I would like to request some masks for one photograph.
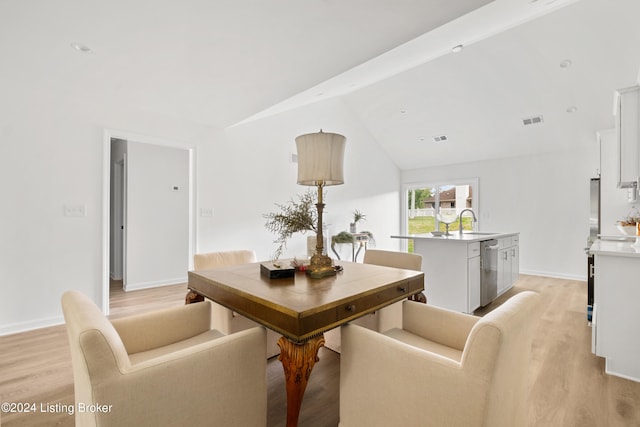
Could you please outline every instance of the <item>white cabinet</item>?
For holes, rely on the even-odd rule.
[[[497,240],[503,244],[499,249],[504,251],[507,262],[499,263],[498,267],[502,268],[501,272],[496,271],[499,292],[511,288],[517,276],[518,271],[518,233],[470,233],[462,236],[457,234],[447,237],[436,237],[424,235],[396,236],[400,238],[411,238],[414,242],[414,252],[422,256],[422,270],[425,275],[425,294],[430,305],[466,313],[472,313],[479,308],[482,301],[482,258],[487,254],[481,254],[481,242],[491,240]],[[491,253],[496,256],[496,251]]]
[[[471,313],[480,306],[480,242],[454,242],[435,239],[414,239],[414,252],[422,255],[423,259],[422,268],[425,274],[425,294],[428,300],[428,304],[460,312]]]
[[[481,303],[481,292],[480,288],[481,282],[481,260],[479,255],[467,259],[468,289],[468,313],[472,313],[476,309],[480,307]]]
[[[640,85],[627,88],[616,91],[616,134],[618,149],[618,188],[626,188],[637,186],[640,179]]]
[[[640,256],[631,256],[601,255],[596,252],[595,261],[594,302],[592,321],[592,349],[595,354],[606,359],[605,368],[606,373],[640,382],[640,364],[637,359],[640,352],[640,312],[637,305],[640,300],[640,288],[638,280],[640,276]]]
[[[519,236],[498,239],[499,251],[498,249],[497,294],[500,295],[510,289],[517,280],[519,275]]]
[[[513,285],[519,278],[519,243],[514,243],[511,249],[511,284]]]

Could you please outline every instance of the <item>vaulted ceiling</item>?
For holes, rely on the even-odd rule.
[[[40,105],[100,105],[104,108],[124,108],[221,129],[336,96],[352,109],[397,165],[404,169],[570,148],[591,141],[596,130],[613,127],[612,106],[614,89],[636,84],[640,65],[640,2],[634,0],[380,0],[108,0],[4,0],[0,5],[0,115],[6,119]],[[521,119],[542,115],[542,123],[525,127]],[[85,54],[71,47],[75,42],[92,50]],[[447,136],[447,143],[433,143],[433,136]],[[451,51],[456,44],[465,47],[458,54]]]

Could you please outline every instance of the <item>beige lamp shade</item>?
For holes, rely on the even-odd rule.
[[[297,137],[296,141],[298,160],[298,173],[297,184],[312,186],[321,185],[336,185],[344,183],[343,168],[344,155],[346,139],[343,135],[332,133],[321,132],[302,135]]]

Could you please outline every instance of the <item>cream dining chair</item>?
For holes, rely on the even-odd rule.
[[[409,270],[422,271],[422,257],[420,254],[382,250],[376,250],[372,249],[366,251],[363,259],[363,263]],[[402,327],[402,302],[398,302],[371,314],[360,318],[353,322],[354,323],[379,332],[384,332],[390,329]]]
[[[266,339],[264,328],[255,328],[227,336],[211,327],[211,303],[207,301],[198,304],[184,305],[109,321],[88,297],[76,291],[68,291],[62,297],[62,305],[71,351],[75,397],[75,426],[80,427],[109,426],[165,427],[180,426],[266,426],[267,415],[266,360],[264,356]]]
[[[490,313],[481,318],[411,301],[403,301],[403,324],[401,329],[393,329],[382,334],[351,324],[342,328],[342,347],[340,373],[340,427],[412,426],[483,427],[510,427],[527,425],[527,411],[528,371],[539,296],[533,292],[526,291],[516,295]]]
[[[251,263],[256,262],[256,255],[254,250],[240,250],[222,251],[197,254],[194,255],[194,271],[212,269],[227,266]],[[212,301],[212,322],[225,334],[231,334],[258,326],[259,324]],[[267,329],[267,338],[266,357],[270,358],[280,353],[280,349],[277,343],[281,335],[271,330]]]
[[[384,250],[370,249],[365,252],[363,259],[363,264],[369,264],[417,271],[421,271],[422,261],[422,256],[418,254]],[[402,302],[397,302],[373,313],[366,315],[351,322],[358,325],[378,332],[382,332],[402,325]],[[341,342],[340,327],[325,333],[325,346],[337,352],[341,352]]]

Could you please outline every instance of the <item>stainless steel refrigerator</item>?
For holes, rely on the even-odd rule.
[[[594,292],[594,256],[588,253],[591,246],[601,233],[600,214],[601,214],[600,191],[600,178],[591,178],[590,183],[590,207],[589,222],[590,228],[586,251],[588,255],[587,274],[588,295],[587,298],[587,319],[590,323],[592,319],[592,315]]]

